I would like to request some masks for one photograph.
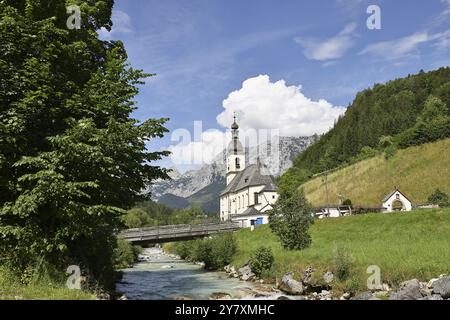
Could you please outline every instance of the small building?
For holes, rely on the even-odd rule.
[[[382,203],[382,207],[384,208],[384,212],[403,211],[411,211],[412,209],[412,202],[397,188],[396,188],[388,194],[383,200]]]
[[[257,163],[246,166],[245,152],[242,145],[239,140],[238,125],[235,118],[232,127],[232,140],[227,148],[226,171],[226,187],[220,195],[220,217],[221,221],[232,221],[239,222],[243,228],[268,223],[268,211],[272,209],[272,206],[278,198],[274,177],[263,173],[263,165],[258,159]]]

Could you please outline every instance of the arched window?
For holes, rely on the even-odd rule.
[[[239,158],[235,158],[235,161],[236,169],[240,169],[240,159]]]

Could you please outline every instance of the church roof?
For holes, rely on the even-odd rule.
[[[225,193],[235,192],[248,187],[253,186],[258,186],[263,185],[264,187],[262,191],[276,191],[276,185],[274,179],[271,175],[264,175],[260,173],[260,164],[252,164],[247,167],[243,170],[238,173],[221,194],[222,195],[227,194]]]

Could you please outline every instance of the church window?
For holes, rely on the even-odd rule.
[[[255,192],[254,195],[254,204],[258,204],[259,202],[258,195],[259,194]]]
[[[235,159],[236,169],[240,169],[240,159],[238,158]]]

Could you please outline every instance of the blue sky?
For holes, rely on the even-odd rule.
[[[203,129],[216,129],[216,135],[211,135],[212,140],[217,140],[231,119],[232,112],[236,111],[243,127],[280,128],[282,135],[306,135],[325,132],[352,101],[357,92],[374,84],[417,72],[421,69],[428,70],[450,65],[450,0],[393,0],[389,1],[335,0],[308,1],[292,0],[273,1],[265,0],[116,0],[113,17],[113,32],[101,32],[102,38],[123,40],[132,66],[157,75],[146,82],[137,98],[138,106],[134,116],[138,118],[170,117],[167,127],[172,131],[183,127],[192,132],[195,120],[201,120]],[[381,30],[369,30],[365,23],[370,14],[366,12],[368,5],[378,5],[381,10]],[[149,147],[158,149],[170,147],[177,155],[177,148],[189,145],[189,141],[178,144],[169,133],[164,139],[152,141]],[[170,167],[172,159],[167,159],[161,163]],[[183,170],[191,166],[177,164]],[[214,149],[205,149],[206,154]]]

